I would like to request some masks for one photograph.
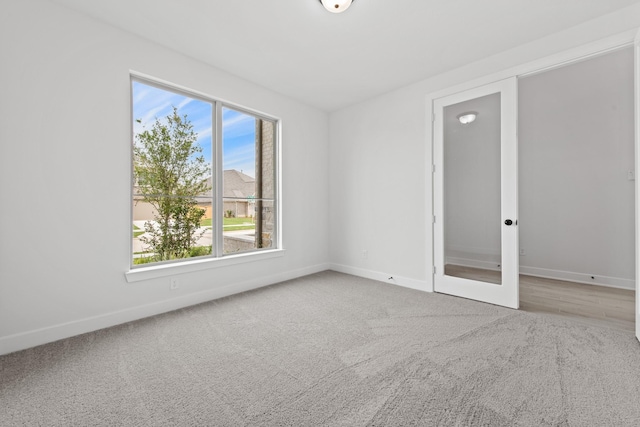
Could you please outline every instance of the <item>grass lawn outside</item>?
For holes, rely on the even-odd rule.
[[[145,233],[143,232],[145,231],[141,231],[141,229],[137,226],[134,223],[133,228],[133,238],[136,238]]]
[[[223,231],[246,230],[251,230],[255,229],[255,225],[252,218],[228,218],[224,217],[223,220]],[[146,232],[135,225],[133,225],[133,238],[136,238],[145,233]],[[211,218],[207,219],[202,219],[200,226],[203,227],[212,227],[212,219]]]
[[[224,217],[223,220],[223,231],[242,230],[256,229],[254,224],[252,218],[228,218]],[[208,218],[201,221],[201,227],[212,227],[212,219]]]
[[[138,265],[150,263],[157,262],[153,252],[134,252],[133,264]],[[197,246],[191,248],[189,254],[183,258],[175,258],[180,259],[195,257],[210,255],[212,250],[212,246]],[[135,255],[147,255],[145,256],[141,256],[135,257]]]

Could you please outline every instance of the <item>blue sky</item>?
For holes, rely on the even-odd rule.
[[[173,106],[178,107],[178,112],[181,116],[186,115],[198,137],[197,143],[203,148],[202,153],[209,164],[212,160],[212,104],[134,81],[133,86],[133,106],[134,134],[142,131],[144,125],[150,129],[157,118],[161,120],[171,113]],[[255,117],[227,108],[223,108],[223,169],[233,169],[240,170],[251,177],[255,177]],[[142,123],[136,123],[139,118]]]
[[[224,107],[223,108],[223,170],[235,169],[255,178],[255,123],[256,119],[252,116]]]

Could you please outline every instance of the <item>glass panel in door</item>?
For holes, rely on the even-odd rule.
[[[465,278],[498,285],[502,285],[501,262],[502,255],[501,246],[501,104],[500,92],[445,106],[443,110],[443,175],[444,192],[444,275]]]

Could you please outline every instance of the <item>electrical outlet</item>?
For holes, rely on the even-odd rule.
[[[525,250],[524,248],[520,248],[519,253],[520,256],[524,256],[525,254]]]
[[[180,286],[179,282],[177,278],[171,278],[170,281],[170,288],[171,290],[175,290],[179,288]]]
[[[633,170],[628,170],[628,174],[627,176],[628,180],[632,181],[635,180],[635,171]]]
[[[363,259],[367,259],[368,257],[368,250],[363,250],[362,253],[362,257]]]

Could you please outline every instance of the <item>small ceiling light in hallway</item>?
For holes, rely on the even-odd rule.
[[[472,123],[476,118],[478,114],[477,112],[464,112],[466,113],[459,114],[457,117],[460,122],[461,123],[466,125]]]

